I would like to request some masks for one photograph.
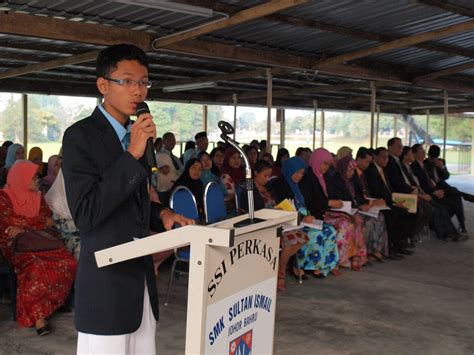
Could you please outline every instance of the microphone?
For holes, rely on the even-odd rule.
[[[158,171],[155,154],[153,140],[152,138],[148,138],[145,151],[146,162],[152,173],[156,173]],[[150,111],[148,105],[144,102],[139,102],[136,108],[136,113],[137,119],[141,114],[150,113]]]

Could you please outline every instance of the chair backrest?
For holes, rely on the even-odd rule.
[[[169,205],[175,212],[193,220],[199,221],[199,215],[197,207],[195,198],[191,191],[187,187],[183,186],[177,186],[170,196],[170,201]]]
[[[227,215],[224,197],[219,185],[215,182],[210,181],[206,186],[204,193],[204,206],[206,219],[206,223],[213,223],[225,219]]]

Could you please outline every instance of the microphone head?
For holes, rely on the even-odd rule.
[[[145,113],[150,113],[150,111],[148,106],[145,102],[141,102],[137,104],[136,111],[136,115],[137,117],[142,114]]]

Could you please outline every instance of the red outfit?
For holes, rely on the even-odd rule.
[[[0,191],[0,247],[4,255],[13,266],[17,277],[17,321],[20,326],[29,327],[33,326],[35,321],[48,317],[59,307],[63,305],[69,293],[75,277],[76,265],[75,259],[66,248],[41,252],[27,252],[14,254],[12,247],[13,238],[8,236],[4,231],[11,226],[16,226],[23,229],[34,230],[45,228],[46,218],[52,215],[42,196],[38,215],[31,217],[27,217],[15,213],[12,202],[5,191]]]

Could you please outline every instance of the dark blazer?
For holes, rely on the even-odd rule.
[[[355,197],[353,199],[348,187],[338,172],[337,172],[329,182],[328,191],[330,199],[339,199],[345,201],[352,201],[352,207],[356,208],[361,205],[368,204],[368,200],[364,199],[362,188],[358,178],[355,173],[351,181],[352,185],[354,188],[355,193]]]
[[[387,177],[393,192],[406,193],[411,193],[412,189],[410,185],[406,183],[402,173],[402,170],[395,160],[391,155],[390,157],[387,166],[384,168],[385,174]]]
[[[294,199],[294,194],[287,182],[285,178],[283,176],[279,176],[281,177],[275,179],[272,183],[272,192],[276,199],[277,204],[281,202],[286,199]]]
[[[98,335],[117,335],[131,333],[137,330],[141,323],[143,311],[144,287],[146,281],[154,316],[158,319],[158,301],[152,257],[139,258],[98,269],[93,252],[149,236],[150,212],[150,202],[147,190],[147,172],[142,163],[138,161],[129,153],[124,151],[115,131],[97,107],[91,116],[76,123],[67,129],[63,138],[63,171],[68,204],[75,223],[80,231],[81,249],[76,279],[75,300],[75,324],[78,331]]]
[[[260,210],[265,208],[265,204],[263,199],[259,192],[255,187],[253,192],[254,202],[254,211]],[[240,208],[246,211],[248,211],[248,195],[247,190],[243,190],[241,194],[240,195]]]
[[[435,191],[435,189],[433,185],[428,181],[429,177],[424,168],[418,161],[414,161],[411,165],[411,167],[416,177],[417,177],[421,187],[426,193],[431,194]]]
[[[377,168],[374,163],[371,163],[367,169],[364,173],[366,178],[371,197],[378,199],[383,199],[390,207],[393,203],[391,195],[391,187],[387,176],[385,173],[385,178],[389,185],[388,188],[386,186],[378,172]]]
[[[445,161],[443,159],[444,168],[438,168],[437,166],[430,162],[428,158],[427,157],[424,161],[424,168],[427,173],[432,180],[435,181],[434,171],[436,170],[438,174],[439,179],[440,179],[439,183],[448,179],[450,175],[449,171],[447,169]]]
[[[310,214],[310,215],[322,220],[324,214],[329,208],[328,203],[329,199],[324,193],[319,181],[311,169],[308,169],[299,184],[300,190],[305,200],[306,207]]]

